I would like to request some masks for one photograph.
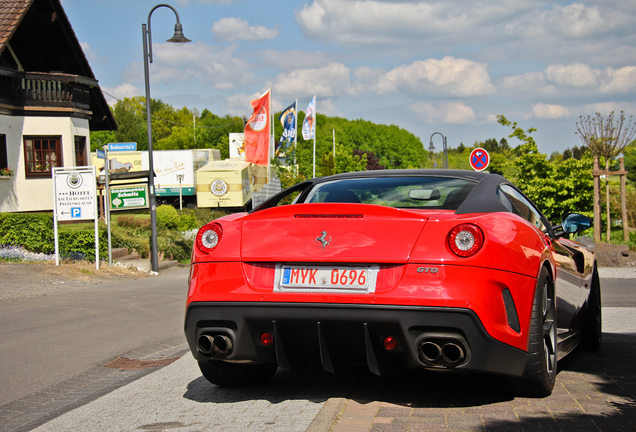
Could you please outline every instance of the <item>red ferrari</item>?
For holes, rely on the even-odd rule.
[[[527,197],[500,175],[456,170],[394,170],[348,173],[309,180],[285,190],[252,211],[225,216],[201,227],[193,250],[184,330],[191,350],[205,378],[216,385],[237,386],[268,383],[279,367],[293,371],[306,371],[316,366],[333,373],[345,373],[361,366],[382,377],[414,369],[488,373],[510,378],[519,393],[538,396],[550,395],[555,382],[558,360],[580,345],[595,350],[601,345],[600,287],[594,252],[567,237],[591,227],[591,219],[576,213],[567,215],[560,225],[553,226]]]

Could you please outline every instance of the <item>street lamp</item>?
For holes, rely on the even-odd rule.
[[[443,148],[445,157],[444,168],[448,170],[448,157],[447,142],[447,138],[442,133],[438,132],[434,132],[431,136],[430,138],[430,142],[429,151],[432,151],[431,152],[436,149],[435,148],[433,144],[433,136],[437,134],[438,134],[442,137],[443,141]],[[436,167],[436,159],[434,162],[434,167]]]
[[[152,63],[151,17],[152,13],[157,9],[161,7],[168,7],[173,11],[176,17],[176,22],[173,37],[166,41],[181,45],[191,41],[184,36],[178,13],[173,7],[167,4],[160,4],[153,7],[148,15],[147,25],[142,23],[143,50],[144,60],[144,71],[146,102],[147,123],[148,145],[149,173],[149,177],[148,181],[149,189],[151,224],[151,267],[154,272],[158,271],[157,225],[156,214],[156,198],[154,184],[154,170],[152,137],[151,114],[150,84],[149,75],[149,63]]]

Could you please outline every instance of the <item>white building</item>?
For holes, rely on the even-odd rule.
[[[113,117],[59,0],[0,0],[0,168],[10,168],[14,176],[0,176],[0,212],[44,211],[53,209],[52,168],[90,165],[89,130],[115,130],[117,126]]]

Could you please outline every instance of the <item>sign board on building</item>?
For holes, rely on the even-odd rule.
[[[108,151],[136,151],[137,149],[137,143],[135,142],[128,142],[124,143],[109,143],[108,146]]]
[[[148,208],[148,185],[142,186],[114,187],[109,189],[111,208],[111,210],[128,210],[133,209]]]

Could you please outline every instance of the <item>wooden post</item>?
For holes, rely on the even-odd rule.
[[[599,170],[599,160],[598,156],[594,156],[593,168],[594,170],[593,197],[594,226],[594,243],[601,243],[601,225],[600,202],[600,176],[596,174]]]
[[[627,211],[626,202],[626,175],[621,173],[620,178],[621,207],[622,220],[623,230],[623,241],[628,243],[629,239],[629,231]],[[621,172],[625,171],[624,161],[624,157],[620,157],[620,170]]]

